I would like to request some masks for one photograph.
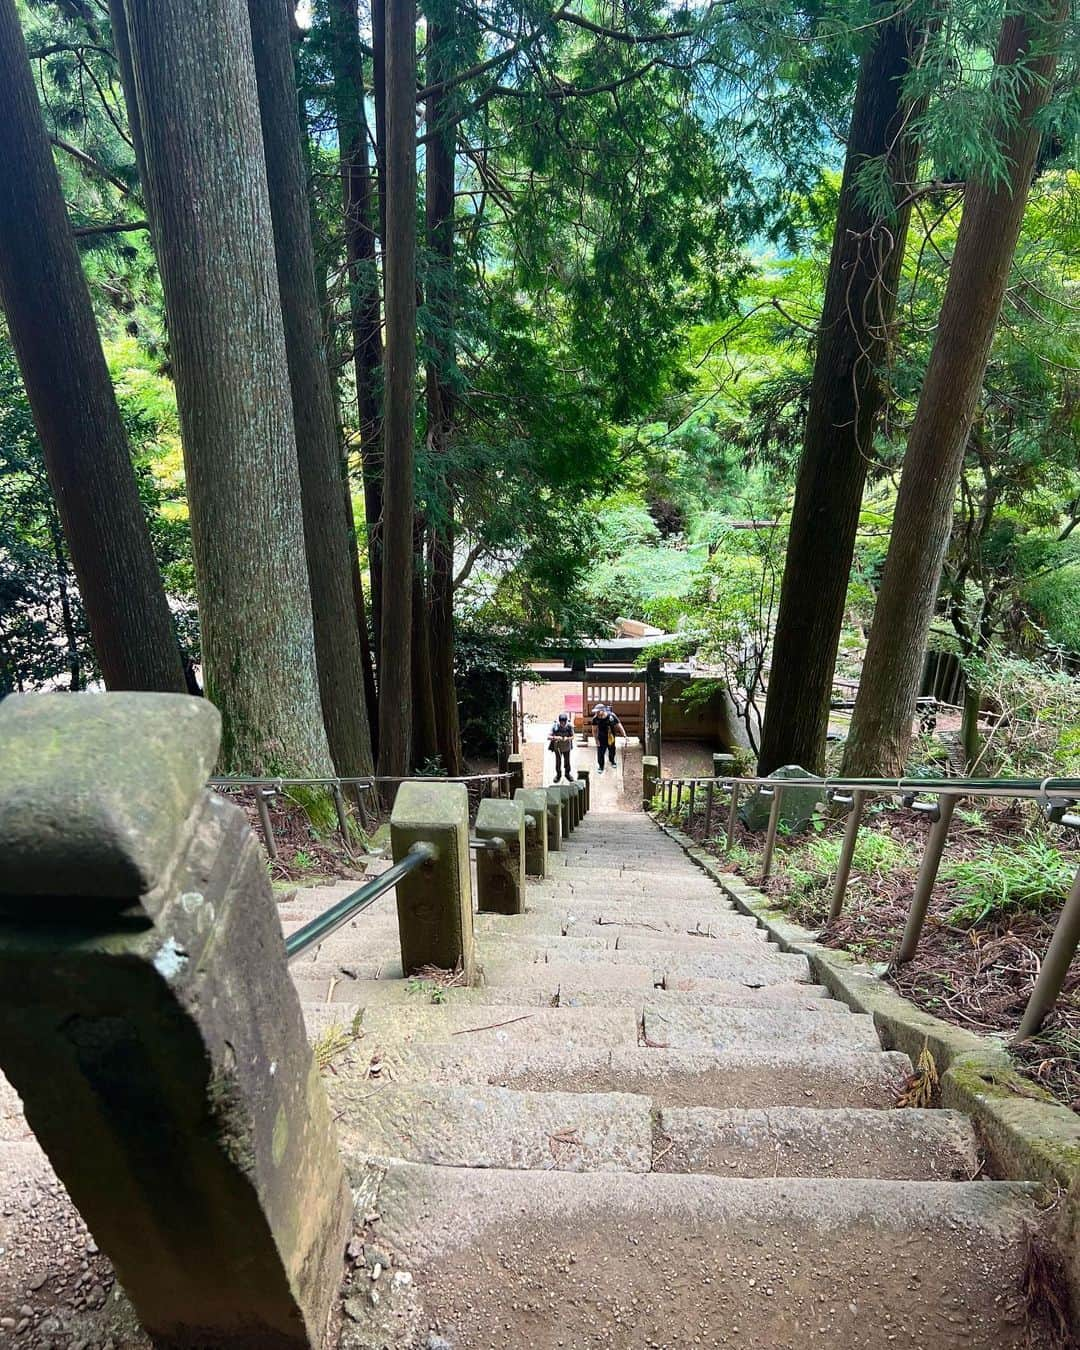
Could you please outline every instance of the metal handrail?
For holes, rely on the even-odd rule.
[[[865,801],[869,795],[899,795],[907,808],[927,816],[931,823],[903,935],[891,964],[898,967],[915,957],[955,806],[962,797],[1027,799],[1037,801],[1047,821],[1067,829],[1080,829],[1080,815],[1069,810],[1080,796],[1080,779],[1059,777],[1041,779],[859,778],[813,776],[799,778],[715,777],[661,779],[659,791],[665,812],[681,814],[682,791],[689,786],[688,820],[692,821],[697,786],[707,786],[706,829],[711,827],[713,796],[717,788],[730,794],[725,848],[733,847],[739,795],[743,787],[759,787],[759,796],[771,798],[760,880],[763,884],[770,874],[784,791],[819,790],[819,798],[844,808],[848,817],[841,854],[833,882],[828,922],[840,918]],[[1080,946],[1080,868],[1064,905],[1014,1042],[1034,1036],[1060,996],[1072,960]],[[919,793],[931,796],[934,800],[916,800]]]
[[[434,845],[424,840],[412,845],[405,857],[361,887],[333,905],[287,938],[285,944],[287,962],[291,961],[313,946],[320,943],[396,885],[403,878],[421,866],[435,859],[437,851]]]

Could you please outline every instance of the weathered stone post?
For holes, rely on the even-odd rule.
[[[562,795],[558,785],[552,785],[544,788],[547,804],[547,849],[552,852],[560,852],[562,847],[563,829]]]
[[[509,785],[509,795],[512,800],[518,789],[524,788],[524,757],[519,753],[510,754],[507,765],[510,776]]]
[[[548,824],[548,801],[545,789],[518,789],[514,799],[522,804],[525,817],[525,875],[543,878],[547,876]]]
[[[583,821],[585,813],[584,785],[580,781],[576,780],[570,783],[572,790],[572,800],[574,809],[575,827]]]
[[[655,757],[658,767],[658,775],[662,758],[661,703],[661,665],[659,659],[653,658],[646,665],[644,734],[643,755]]]
[[[287,974],[283,941],[261,849],[241,811],[203,788],[217,755],[221,723],[210,701],[178,695],[115,693],[9,696],[0,708],[0,1064],[23,1099],[27,1119],[157,1345],[307,1350],[320,1345],[341,1277],[343,1249],[351,1224],[351,1204],[321,1083],[308,1045],[297,994]]]
[[[469,852],[469,795],[465,783],[442,783],[434,779],[422,782],[409,780],[400,785],[391,818],[391,845],[395,862],[403,860],[415,843],[426,842],[435,848],[434,858],[397,882],[396,891],[402,964],[405,975],[426,966],[452,970],[462,967],[468,985],[474,981],[474,953],[471,870]]]
[[[498,850],[482,849],[477,854],[478,910],[485,912],[516,914],[522,912],[525,880],[525,816],[521,801],[487,799],[480,804],[475,829],[477,839],[484,841],[502,840],[506,848]]]
[[[587,815],[590,808],[591,802],[590,769],[577,769],[577,780],[583,784],[584,788],[584,810]]]
[[[651,803],[659,788],[659,761],[655,756],[647,755],[642,757],[642,797],[644,809],[649,809]]]
[[[558,784],[558,790],[560,794],[562,819],[562,833],[564,840],[574,831],[575,823],[572,800],[574,793],[572,787],[566,783]]]
[[[736,763],[735,756],[729,753],[713,753],[713,778],[729,778],[734,776]]]

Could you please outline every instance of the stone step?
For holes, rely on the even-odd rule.
[[[801,1045],[844,1045],[871,1050],[881,1049],[872,1017],[863,1014],[834,1017],[816,1010],[761,1008],[699,1008],[691,1006],[663,1007],[650,999],[644,1009],[644,1034],[648,1042],[674,1049],[721,1051],[747,1037],[778,1040]]]
[[[744,944],[733,942],[716,943],[717,950],[704,954],[598,949],[564,938],[560,944],[481,944],[479,956],[486,970],[494,964],[501,968],[509,962],[524,968],[530,961],[612,968],[645,966],[652,972],[654,984],[696,977],[737,981],[754,984],[783,983],[812,979],[806,957],[781,952],[773,946],[752,940]]]
[[[653,1155],[653,1121],[650,1099],[629,1094],[528,1093],[488,1086],[404,1086],[391,1083],[374,1090],[371,1083],[339,1074],[326,1079],[344,1153],[457,1167],[586,1171],[649,1172]]]
[[[781,1106],[892,1107],[912,1066],[907,1056],[894,1052],[872,1052],[844,1046],[802,1046],[748,1037],[717,1053],[632,1046],[599,1047],[573,1041],[560,1043],[556,1037],[504,1044],[473,1034],[442,1042],[378,1044],[360,1025],[357,1037],[335,1062],[335,1072],[369,1078],[373,1060],[380,1066],[379,1080],[401,1084],[492,1085],[527,1091],[630,1093],[651,1097],[655,1106],[706,1106],[721,1109]],[[304,1005],[310,1033],[315,1036],[335,1025],[347,1033],[333,1005]]]
[[[620,951],[654,951],[658,953],[683,954],[694,956],[722,954],[736,948],[753,951],[755,947],[768,941],[768,935],[765,930],[746,925],[738,929],[713,933],[702,932],[662,933],[641,932],[632,930],[619,934],[616,946]]]
[[[733,912],[721,911],[710,913],[702,907],[675,910],[647,909],[643,906],[619,906],[583,905],[564,902],[547,906],[535,904],[519,915],[478,915],[475,931],[480,934],[492,933],[504,936],[535,935],[559,936],[564,934],[601,936],[609,940],[620,931],[638,931],[646,936],[725,936],[766,939],[766,930],[755,927],[753,921]]]
[[[441,988],[431,981],[386,979],[380,980],[340,982],[335,989],[336,998],[330,1006],[337,1009],[337,1018],[352,1018],[349,1009],[431,1003],[480,1007],[552,1006],[554,1000],[559,1006],[632,1007],[640,1019],[647,1001],[659,1007],[688,1005],[761,1008],[778,1007],[802,1007],[830,1014],[851,1015],[846,1005],[828,998],[826,989],[813,985],[775,985],[753,988],[729,982],[698,982],[712,986],[687,992],[648,988],[573,989],[542,983],[534,985],[484,985],[472,988],[455,987]],[[296,982],[302,998],[314,1004],[325,1004],[329,983],[300,981]]]
[[[655,1174],[518,1171],[397,1164],[382,1173],[355,1159],[353,1182],[372,1221],[368,1244],[393,1261],[377,1301],[363,1289],[346,1305],[364,1345],[433,1346],[428,1328],[437,1327],[439,1345],[594,1348],[755,1346],[792,1350],[818,1345],[834,1350],[887,1346],[894,1350],[1020,1350],[1031,1343],[1019,1286],[1037,1213],[1033,1188],[1002,1182],[956,1183],[854,1180],[754,1179]]]
[[[448,1042],[455,1037],[467,1038],[469,1044],[495,1045],[509,1049],[526,1042],[533,1053],[538,1047],[582,1045],[595,1050],[617,1046],[636,1046],[640,1034],[636,1009],[625,1008],[506,1006],[492,1013],[464,1006],[427,1004],[365,1009],[362,1020],[365,1038],[385,1049],[428,1042]]]
[[[961,1113],[943,1110],[882,1110],[862,1109],[820,1110],[796,1107],[761,1110],[713,1110],[698,1108],[669,1108],[660,1112],[654,1168],[659,1171],[709,1173],[742,1177],[828,1177],[927,1180],[971,1180],[979,1170],[979,1148],[969,1119]]]

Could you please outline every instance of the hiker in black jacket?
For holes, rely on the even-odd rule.
[[[616,763],[616,744],[615,740],[616,730],[625,738],[626,734],[621,722],[611,708],[599,703],[594,707],[592,721],[596,737],[598,768],[598,773],[603,773],[606,759],[613,768]]]

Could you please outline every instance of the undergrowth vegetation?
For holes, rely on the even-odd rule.
[[[794,921],[820,934],[820,941],[880,967],[899,990],[929,1012],[979,1033],[1010,1037],[1016,1030],[1080,861],[1075,838],[1019,806],[961,807],[956,811],[915,960],[899,968],[892,963],[910,907],[929,822],[905,810],[883,805],[868,809],[857,840],[841,916],[830,924],[829,909],[843,842],[844,820],[816,816],[811,829],[801,834],[778,835],[770,879],[761,884],[763,837],[739,824],[730,850],[718,818],[706,839],[700,807],[690,821],[686,806],[667,814],[658,798],[654,805],[662,816],[694,835],[730,869],[761,888]],[[1061,997],[1039,1035],[1013,1051],[1021,1070],[1061,1100],[1080,1112],[1080,956],[1074,962]]]

